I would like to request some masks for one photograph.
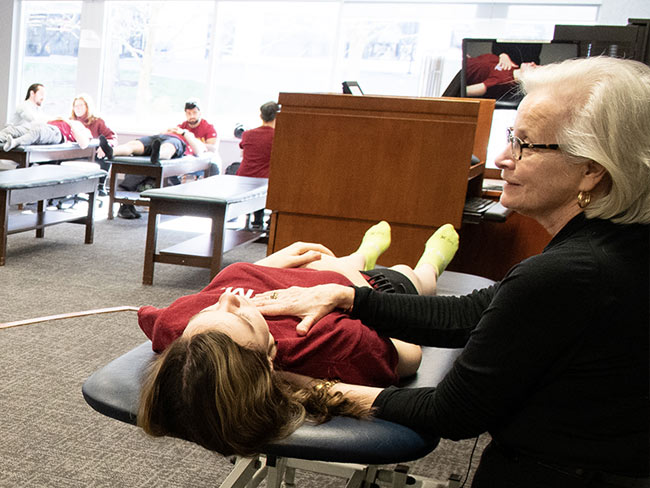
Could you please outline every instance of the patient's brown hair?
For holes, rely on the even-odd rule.
[[[356,404],[347,400],[339,393],[331,394],[322,388],[298,388],[282,379],[272,368],[265,353],[240,346],[227,335],[217,331],[209,331],[178,339],[153,362],[145,377],[141,393],[137,424],[149,434],[156,436],[171,435],[189,440],[225,455],[237,454],[246,456],[258,453],[265,444],[288,436],[307,419],[322,423],[334,415],[366,416],[368,412]]]

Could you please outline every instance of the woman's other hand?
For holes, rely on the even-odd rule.
[[[280,290],[275,290],[259,294],[252,298],[252,301],[263,315],[268,316],[287,315],[297,317],[301,320],[296,329],[298,335],[306,335],[312,326],[327,314],[337,309],[351,310],[354,299],[354,289],[347,286],[335,284],[325,284],[308,288],[296,287]]]
[[[256,262],[255,264],[263,266],[279,268],[295,268],[304,266],[314,261],[320,260],[321,256],[324,254],[335,257],[333,252],[326,247],[320,244],[299,242],[296,242],[287,247],[280,250]]]

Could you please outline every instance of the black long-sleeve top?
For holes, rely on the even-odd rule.
[[[368,288],[356,288],[353,315],[384,334],[423,345],[465,348],[438,388],[383,390],[374,403],[377,416],[450,439],[470,438],[487,430],[501,445],[546,462],[639,476],[650,475],[649,327],[649,257],[650,226],[613,224],[602,220],[587,220],[582,214],[571,220],[552,240],[543,252],[516,265],[499,284],[462,297],[427,297],[378,293]]]

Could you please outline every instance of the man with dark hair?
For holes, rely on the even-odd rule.
[[[191,132],[206,145],[207,152],[208,151],[217,153],[217,133],[213,125],[202,118],[198,100],[194,99],[186,101],[184,109],[187,120],[178,126],[182,129],[188,130]]]
[[[19,103],[13,116],[10,122],[10,125],[17,126],[25,126],[30,124],[33,122],[46,122],[47,118],[42,111],[42,106],[45,96],[45,87],[39,83],[34,83],[28,88],[25,100]]]
[[[269,173],[271,152],[274,133],[276,115],[280,108],[278,104],[272,100],[260,106],[260,117],[262,120],[262,126],[254,129],[245,131],[242,136],[240,144],[243,158],[240,166],[236,174],[240,176],[258,177],[269,178]],[[253,228],[262,228],[263,224],[264,210],[262,209],[254,213]]]

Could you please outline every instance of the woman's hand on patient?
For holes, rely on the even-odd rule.
[[[301,321],[296,328],[298,335],[306,335],[312,326],[327,314],[338,308],[346,310],[351,309],[354,299],[354,289],[347,286],[335,284],[325,284],[308,288],[298,287],[291,287],[287,289],[271,291],[259,294],[252,298],[252,301],[263,315],[268,316],[286,315],[298,317]]]
[[[295,268],[304,266],[314,261],[320,260],[321,256],[324,254],[331,256],[335,256],[330,249],[320,244],[296,242],[256,262],[255,264],[269,267],[282,268]]]

